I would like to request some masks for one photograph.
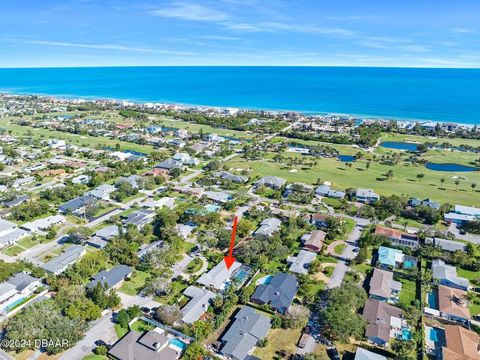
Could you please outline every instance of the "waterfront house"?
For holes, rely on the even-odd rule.
[[[465,278],[459,277],[457,274],[457,270],[454,266],[448,265],[441,259],[436,259],[432,261],[432,266],[433,280],[437,282],[442,285],[454,288],[465,291],[468,291],[469,287],[469,280]]]
[[[282,314],[285,314],[290,306],[299,288],[297,278],[292,275],[283,273],[279,273],[273,276],[268,284],[261,284],[257,286],[254,293],[251,298],[251,302],[262,305],[267,304],[276,311]]]
[[[233,322],[229,327],[220,340],[222,344],[220,351],[226,358],[236,360],[244,360],[255,359],[250,356],[254,348],[259,341],[265,338],[271,327],[270,320],[267,316],[259,313],[253,308],[248,306],[244,306],[235,314]]]
[[[394,280],[392,272],[379,269],[375,268],[369,284],[370,288],[369,293],[370,298],[381,301],[396,303],[398,302],[400,292],[402,288],[401,282]]]

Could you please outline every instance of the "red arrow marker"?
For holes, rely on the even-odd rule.
[[[233,251],[236,233],[237,227],[238,218],[239,217],[235,216],[233,222],[232,232],[228,256],[225,256],[224,259],[227,269],[229,269],[234,263],[236,259],[233,256]]]

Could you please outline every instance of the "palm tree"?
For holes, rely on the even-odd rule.
[[[456,190],[458,190],[458,186],[459,186],[461,181],[460,180],[458,177],[456,180],[455,178],[455,182],[454,182],[456,186]]]
[[[445,180],[446,182],[445,178],[441,178],[440,180],[441,184],[442,189],[444,186]]]
[[[367,161],[366,164],[366,169],[368,170],[369,169],[371,165],[371,161]]]
[[[425,177],[425,174],[421,173],[417,174],[416,176],[419,181]]]
[[[472,192],[476,190],[475,189],[477,186],[477,184],[475,183],[473,183],[471,184]]]

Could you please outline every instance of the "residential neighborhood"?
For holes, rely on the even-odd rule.
[[[315,359],[399,360],[427,359],[479,359],[480,289],[480,192],[475,188],[480,174],[476,170],[461,179],[425,169],[425,163],[443,155],[467,158],[478,167],[478,139],[468,138],[466,130],[437,129],[435,144],[429,137],[424,151],[389,150],[381,145],[383,140],[403,136],[420,142],[427,130],[394,128],[388,122],[367,120],[357,123],[351,118],[280,113],[238,111],[235,115],[212,108],[124,103],[106,100],[85,101],[0,95],[0,149],[0,320],[3,357],[23,359],[119,359],[234,359]],[[65,346],[11,346],[31,336],[65,341]],[[346,137],[340,145],[331,137],[333,133]]]

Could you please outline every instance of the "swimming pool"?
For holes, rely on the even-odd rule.
[[[239,270],[241,271],[238,271],[234,278],[240,282],[244,281],[248,275],[248,271],[244,270]]]
[[[416,265],[414,261],[410,260],[408,260],[404,262],[404,268],[412,268],[416,266],[414,265]]]
[[[429,308],[434,309],[438,309],[437,295],[436,294],[434,291],[427,293],[427,300]]]
[[[6,310],[7,312],[12,310],[13,309],[18,305],[25,301],[27,299],[23,297],[15,301],[6,308]]]
[[[411,330],[408,328],[403,328],[402,331],[402,337],[401,335],[402,340],[411,340],[412,336],[411,334]]]
[[[176,347],[182,351],[186,349],[187,348],[187,344],[184,342],[176,338],[173,338],[168,341],[170,345]]]
[[[217,212],[220,208],[221,207],[216,205],[210,204],[209,204],[204,207],[206,211],[210,213],[213,212]]]
[[[256,285],[268,285],[273,277],[272,275],[267,275],[261,278],[256,281]]]

